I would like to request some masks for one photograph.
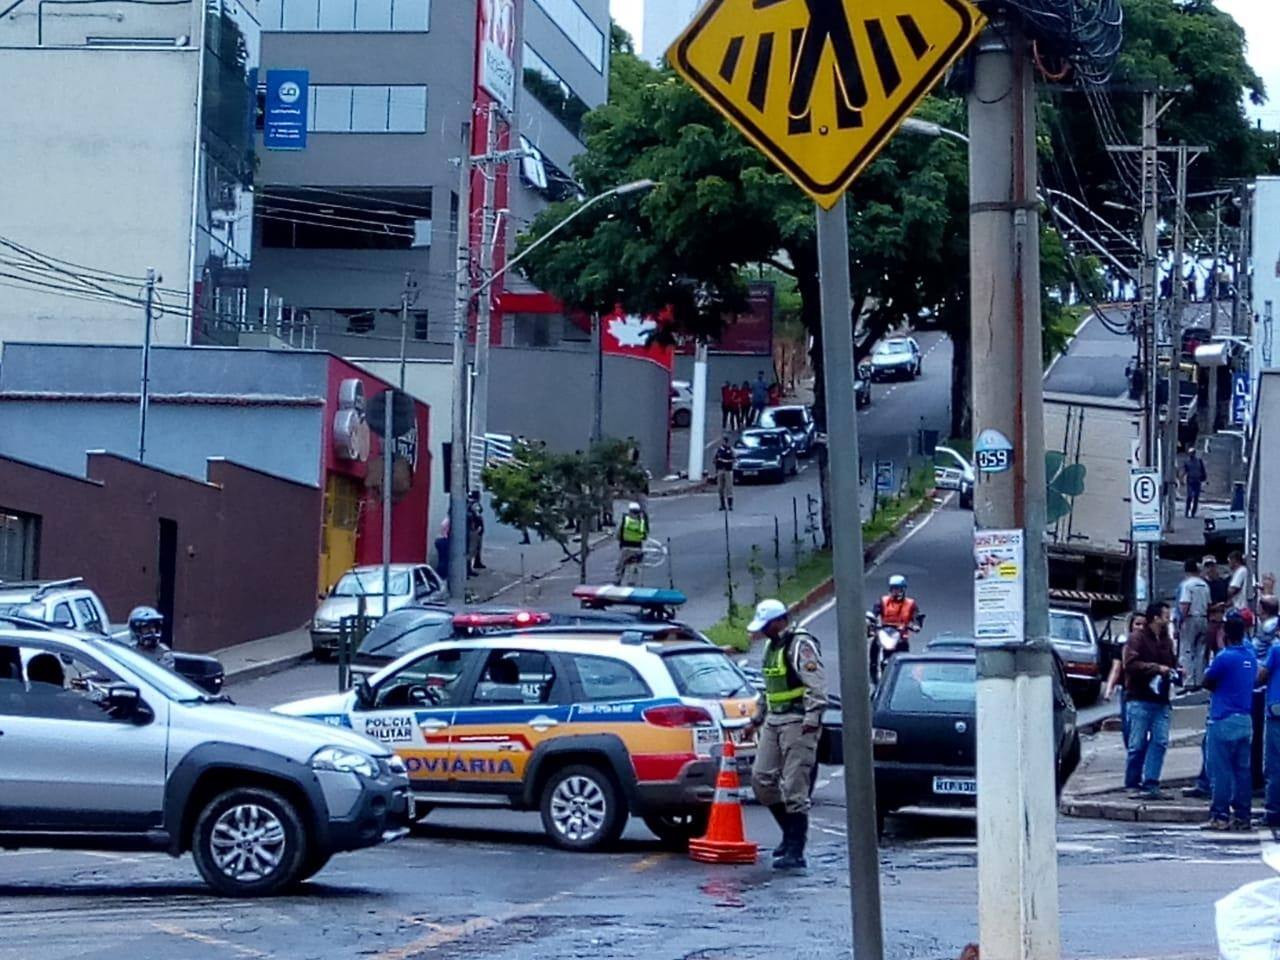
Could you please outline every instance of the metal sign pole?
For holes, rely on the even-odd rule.
[[[846,202],[843,196],[831,210],[816,209],[831,493],[835,594],[843,721],[842,733],[845,762],[846,817],[853,932],[853,955],[859,960],[879,960],[883,957],[878,846],[876,827],[867,641],[864,628],[863,549],[859,500],[858,436],[854,390],[854,359],[849,276],[849,253]]]
[[[393,426],[393,403],[390,395],[386,398],[384,414],[384,431],[382,439],[383,450],[382,511],[383,604],[381,614],[385,617],[389,611],[391,546],[392,507],[391,495],[393,451],[394,449]],[[392,392],[388,387],[388,395]]]

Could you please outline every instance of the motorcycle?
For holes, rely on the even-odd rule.
[[[918,612],[912,622],[903,628],[893,625],[881,623],[879,616],[872,611],[867,611],[866,616],[868,643],[870,680],[873,686],[877,685],[891,657],[900,652],[909,652],[909,638],[911,633],[920,631],[924,623],[925,615]]]

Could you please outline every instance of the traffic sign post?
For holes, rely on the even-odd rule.
[[[828,436],[837,632],[840,644],[847,830],[853,927],[852,954],[859,960],[883,960],[883,948],[871,735],[870,683],[864,617],[858,445],[845,191],[960,54],[976,39],[986,20],[968,0],[708,0],[666,55],[673,68],[815,201]]]
[[[1131,536],[1133,543],[1159,543],[1162,538],[1162,519],[1160,499],[1160,491],[1161,483],[1159,470],[1154,468],[1132,468],[1130,482]]]

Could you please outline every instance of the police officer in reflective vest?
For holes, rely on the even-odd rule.
[[[783,841],[774,851],[774,869],[804,869],[804,851],[807,837],[812,773],[815,764],[823,711],[827,705],[825,675],[817,639],[803,629],[791,626],[786,606],[774,598],[760,602],[747,631],[763,633],[767,640],[763,661],[767,713],[760,731],[759,743],[752,773],[752,783],[757,799],[770,810],[782,830]]]
[[[633,501],[628,504],[628,510],[618,527],[619,553],[615,573],[615,583],[621,584],[627,565],[642,562],[645,542],[649,533],[648,519],[639,502]]]

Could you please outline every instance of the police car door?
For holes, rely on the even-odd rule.
[[[520,790],[531,755],[541,742],[563,735],[571,707],[568,680],[556,666],[555,655],[536,650],[497,647],[488,651],[467,702],[456,711],[450,763],[450,782],[455,791],[473,793],[513,793]]]
[[[373,690],[373,701],[368,704],[354,703],[352,715],[352,728],[387,745],[404,760],[412,785],[416,791],[446,790],[454,715],[463,690],[469,689],[472,683],[473,665],[482,658],[476,650],[451,646],[434,646],[382,679]]]

